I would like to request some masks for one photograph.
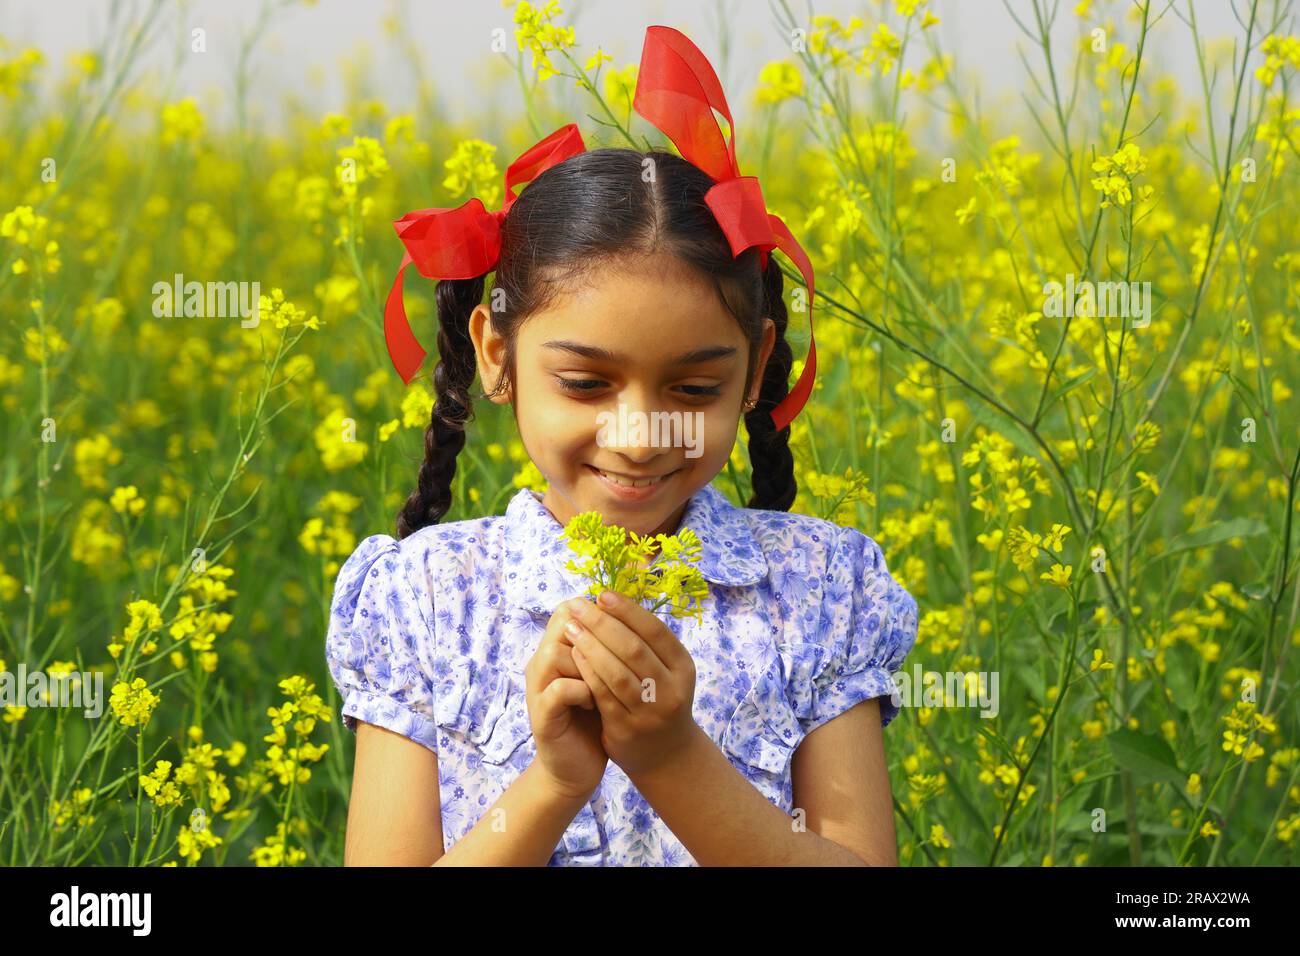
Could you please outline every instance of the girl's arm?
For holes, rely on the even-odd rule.
[[[444,853],[436,756],[430,749],[393,731],[358,720],[356,724],[354,775],[349,805],[344,861],[345,866],[430,866]]]
[[[345,850],[345,866],[423,866],[436,865],[545,866],[570,823],[589,797],[560,794],[535,762],[525,769],[465,836],[444,854],[437,757],[430,749],[397,733],[357,720],[356,755]]]
[[[878,702],[874,699],[863,702],[809,733],[796,752],[793,766],[795,807],[806,810],[806,831],[796,832],[792,820],[744,778],[703,730],[693,736],[693,743],[651,771],[632,777],[632,782],[701,866],[896,866],[891,797],[884,763]]]
[[[892,794],[884,746],[878,697],[863,701],[808,733],[796,750],[792,762],[793,806],[805,810],[807,828],[851,850],[873,866],[899,866]]]

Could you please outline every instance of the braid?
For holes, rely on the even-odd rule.
[[[792,366],[792,352],[785,338],[788,316],[783,299],[783,275],[777,264],[770,257],[763,275],[765,298],[765,312],[775,323],[775,342],[766,366],[757,404],[745,417],[752,471],[753,494],[746,507],[768,510],[788,511],[797,495],[793,456],[789,446],[790,429],[788,425],[778,432],[775,428],[770,413],[789,392],[788,381]]]
[[[435,294],[440,328],[437,341],[439,359],[433,373],[435,400],[424,438],[424,458],[418,473],[417,487],[408,498],[397,517],[398,538],[403,538],[426,526],[438,523],[451,507],[451,484],[455,474],[457,457],[465,443],[465,424],[473,418],[471,389],[476,373],[476,355],[468,330],[470,315],[482,299],[486,276],[476,278],[439,281]]]

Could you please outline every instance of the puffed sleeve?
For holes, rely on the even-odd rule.
[[[855,528],[843,527],[828,566],[822,620],[831,647],[826,664],[812,681],[812,700],[808,710],[809,716],[801,720],[805,734],[863,701],[878,697],[882,727],[889,725],[900,709],[891,699],[897,688],[891,675],[900,669],[917,636],[917,605],[915,599],[890,574],[878,543]]]
[[[397,540],[382,534],[365,538],[340,569],[335,584],[326,641],[326,655],[330,674],[341,696],[344,725],[355,733],[357,720],[380,726],[419,742],[436,753],[435,699],[432,673],[433,637],[429,624],[433,608],[423,606],[406,568]]]

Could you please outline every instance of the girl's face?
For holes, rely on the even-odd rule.
[[[674,257],[654,255],[601,270],[587,287],[558,299],[550,309],[534,314],[520,325],[517,335],[517,423],[525,449],[550,486],[541,501],[562,525],[579,513],[595,510],[606,520],[641,534],[675,533],[690,497],[724,468],[734,445],[743,403],[758,396],[765,366],[775,341],[775,323],[766,318],[757,369],[748,394],[743,391],[749,347],[736,320],[727,312],[713,286]],[[484,387],[490,391],[505,373],[505,342],[492,331],[488,306],[480,304],[471,316],[470,330]],[[659,479],[648,488],[631,488],[627,483],[646,478]],[[500,405],[514,398],[505,393],[492,399]]]

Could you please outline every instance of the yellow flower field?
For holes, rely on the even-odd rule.
[[[1300,841],[1300,748],[1293,692],[1299,674],[1300,258],[1295,226],[1300,170],[1300,26],[1289,4],[1246,0],[1235,36],[1204,36],[1191,2],[1015,3],[1027,73],[1016,111],[982,112],[967,67],[942,45],[940,0],[866,0],[847,23],[778,2],[761,25],[790,39],[788,57],[762,68],[757,94],[735,108],[741,161],[816,266],[817,388],[790,435],[801,491],[793,509],[859,528],[881,543],[893,574],[918,600],[921,625],[907,674],[939,673],[885,731],[903,865],[1296,865]],[[335,574],[362,537],[389,532],[416,476],[434,398],[426,376],[404,387],[385,351],[381,304],[402,255],[391,222],[413,208],[457,206],[474,195],[499,209],[504,165],[547,132],[576,120],[589,147],[665,144],[630,108],[637,64],[615,62],[552,1],[508,3],[501,79],[526,100],[507,128],[461,128],[427,106],[405,113],[363,96],[324,116],[290,105],[286,125],[219,124],[190,97],[166,98],[133,67],[147,46],[170,41],[163,5],[63,63],[0,36],[0,672],[48,674],[48,687],[0,704],[0,863],[67,865],[334,865],[342,862],[352,748],[324,662],[323,642]],[[500,512],[518,487],[544,488],[504,408],[481,402],[459,463],[450,520]],[[796,380],[808,347],[806,293],[792,262],[773,256],[785,273]],[[408,275],[406,305],[421,342],[435,342],[434,283]],[[718,489],[742,503],[751,485],[743,429]],[[59,689],[99,681],[102,713],[55,705]],[[1198,85],[1179,85],[1156,65],[1172,52],[1197,65]],[[253,93],[241,66],[227,85],[237,118]],[[999,696],[992,718],[953,697]],[[556,106],[562,84],[583,98],[578,116]],[[254,30],[239,62],[258,56]]]

